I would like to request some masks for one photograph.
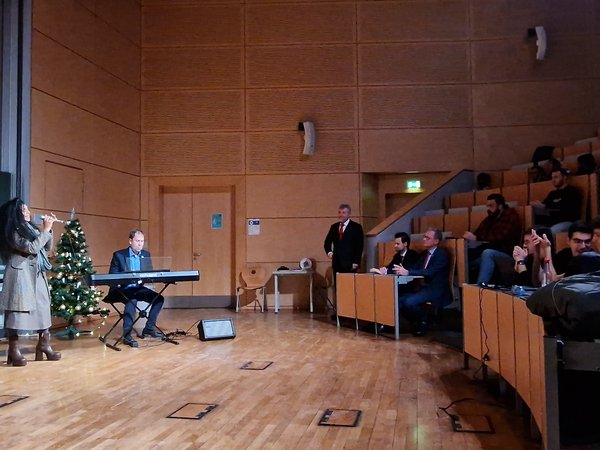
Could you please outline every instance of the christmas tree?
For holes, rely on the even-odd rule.
[[[82,333],[74,325],[74,320],[76,316],[100,315],[106,317],[109,311],[104,308],[99,308],[99,299],[103,296],[102,292],[88,284],[89,276],[95,273],[91,259],[88,255],[86,239],[79,220],[73,218],[65,223],[65,230],[62,234],[58,244],[53,269],[54,275],[49,281],[51,297],[51,305],[52,315],[67,319],[67,327],[65,331],[60,333],[72,339]]]

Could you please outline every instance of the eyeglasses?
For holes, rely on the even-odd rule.
[[[592,241],[592,239],[587,239],[583,240],[578,238],[573,238],[572,240],[575,244],[579,245],[581,244],[590,245]]]
[[[423,240],[431,240],[435,239],[435,237],[424,235],[423,238]]]

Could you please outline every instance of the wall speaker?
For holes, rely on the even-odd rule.
[[[315,151],[315,127],[313,122],[308,121],[304,121],[299,123],[299,127],[298,127],[300,131],[304,131],[304,139],[305,143],[303,151],[303,155],[313,155]]]
[[[202,319],[198,325],[199,339],[203,341],[223,339],[230,339],[236,336],[233,322],[231,318],[223,318],[219,319]]]

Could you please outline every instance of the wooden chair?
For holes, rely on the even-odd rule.
[[[565,159],[570,156],[577,156],[584,153],[589,153],[591,150],[590,142],[584,142],[586,143],[576,144],[572,145],[563,147],[563,153],[562,157]]]
[[[472,207],[475,203],[474,192],[470,191],[469,192],[457,193],[450,195],[449,199],[450,198],[448,207],[451,208]]]
[[[469,220],[470,214],[468,208],[453,208],[448,210],[448,214],[444,215],[444,232],[448,232],[452,234],[452,237],[457,238],[462,237],[465,231],[469,230]]]
[[[424,233],[427,229],[432,227],[442,230],[444,229],[444,210],[433,210],[431,211],[427,211],[425,215],[420,217],[419,224],[419,232]]]
[[[526,182],[526,184],[518,184],[506,186],[502,187],[502,194],[507,202],[515,201],[519,205],[527,205],[529,201],[529,186]]]
[[[485,205],[487,201],[487,197],[491,194],[500,193],[502,189],[498,188],[493,188],[495,189],[490,189],[478,191],[475,192],[475,205]]]
[[[240,296],[242,292],[253,292],[255,296],[254,300],[253,300],[247,304],[253,304],[255,310],[257,303],[260,308],[261,312],[263,312],[266,298],[266,291],[265,293],[266,284],[269,278],[264,267],[250,267],[252,268],[247,268],[241,271],[239,275],[239,285],[236,289],[236,312],[238,312],[240,307]],[[262,297],[262,304],[259,298],[259,296]]]
[[[529,169],[520,169],[518,170],[507,170],[503,172],[503,184],[502,182],[503,187],[518,185],[527,184],[529,179]]]

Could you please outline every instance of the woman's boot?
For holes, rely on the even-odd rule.
[[[43,354],[45,354],[47,359],[52,361],[56,361],[61,359],[61,353],[53,351],[49,343],[50,339],[50,334],[48,330],[45,330],[38,333],[39,337],[38,343],[36,347],[36,356],[34,360],[39,361],[43,360]]]
[[[9,345],[7,357],[7,364],[15,366],[27,366],[27,361],[20,352],[18,345],[18,335],[10,335],[9,338]]]

